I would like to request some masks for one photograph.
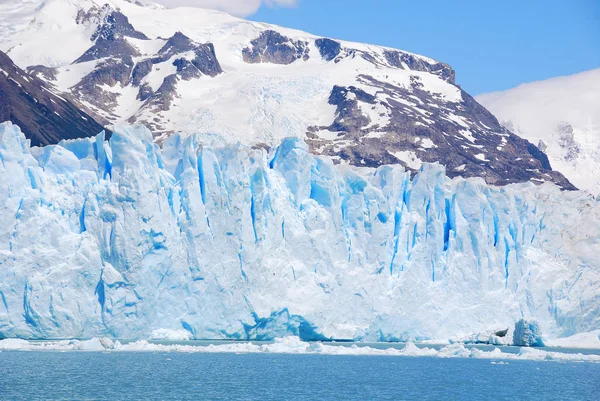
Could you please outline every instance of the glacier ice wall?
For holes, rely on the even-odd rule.
[[[561,336],[600,328],[600,200],[580,192],[562,192],[553,185],[520,184],[497,188],[486,185],[482,179],[447,179],[443,166],[426,163],[413,179],[400,165],[366,169],[334,166],[328,159],[310,155],[304,142],[290,138],[271,151],[234,145],[212,149],[201,145],[197,138],[172,135],[160,149],[144,127],[118,128],[108,143],[101,134],[94,139],[73,140],[42,148],[31,148],[17,126],[7,123],[0,125],[0,337],[49,338],[106,336],[141,339],[160,329],[187,330],[193,338],[245,338],[266,339],[294,333],[304,339],[339,338],[366,340],[439,339],[506,327],[523,318],[537,320],[545,334]]]

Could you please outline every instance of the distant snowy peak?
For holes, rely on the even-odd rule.
[[[505,126],[522,137],[538,145],[541,150],[547,153],[552,166],[563,174],[579,188],[588,190],[594,194],[600,194],[600,68],[586,72],[522,85],[507,91],[481,95],[476,98],[495,114]]]
[[[199,135],[205,143],[241,142],[248,145],[263,144],[273,147],[286,137],[305,138],[311,153],[329,155],[336,163],[370,167],[400,163],[415,173],[425,161],[444,164],[449,176],[482,177],[489,183],[497,185],[531,180],[537,182],[551,181],[567,189],[574,188],[563,176],[553,171],[544,153],[501,126],[495,118],[455,84],[455,72],[450,66],[429,58],[394,49],[315,36],[308,33],[240,19],[221,12],[194,8],[167,9],[125,0],[35,0],[19,5],[0,5],[0,47],[18,64],[73,98],[103,124],[142,123],[150,127],[157,142],[162,143],[174,132]]]

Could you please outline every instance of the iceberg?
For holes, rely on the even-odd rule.
[[[518,346],[539,347],[543,347],[544,345],[540,328],[538,322],[534,321],[528,321],[521,319],[516,323],[515,328],[513,334],[513,345]]]
[[[272,150],[235,145],[204,147],[197,136],[172,135],[159,147],[143,126],[117,127],[109,142],[100,134],[94,138],[64,141],[57,145],[33,149],[18,127],[6,122],[0,126],[0,338],[45,339],[98,337],[144,339],[154,336],[171,338],[267,340],[296,335],[301,341],[335,339],[370,341],[449,339],[511,326],[521,319],[537,321],[543,333],[552,339],[600,329],[600,200],[581,191],[562,192],[555,185],[526,183],[497,187],[486,185],[483,179],[448,179],[442,165],[424,163],[414,177],[397,164],[373,169],[334,165],[330,159],[312,155],[302,140],[288,138]]]

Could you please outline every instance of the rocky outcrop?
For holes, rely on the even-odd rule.
[[[400,163],[413,172],[417,172],[423,162],[444,161],[449,176],[482,177],[489,184],[499,185],[530,180],[539,181],[553,181],[565,189],[574,189],[573,185],[558,172],[553,171],[546,155],[531,143],[515,135],[500,125],[496,118],[464,91],[460,91],[461,102],[448,102],[442,95],[426,91],[417,76],[413,77],[409,88],[378,80],[371,76],[360,76],[361,83],[378,93],[373,95],[358,87],[333,86],[328,103],[336,107],[335,119],[330,126],[312,126],[307,131],[308,143],[313,153],[330,155],[337,162],[360,166],[377,167],[384,164]]]
[[[10,121],[19,125],[30,141],[32,146],[55,144],[64,139],[82,138],[95,135],[105,129],[89,115],[82,111],[70,101],[63,97],[54,94],[51,88],[38,78],[29,74],[17,67],[5,53],[0,52],[0,121]]]
[[[573,128],[571,124],[564,122],[559,123],[557,128],[558,136],[558,145],[562,148],[563,152],[563,156],[566,161],[572,161],[577,159],[580,153],[580,147],[576,140],[575,142],[574,132]]]
[[[128,37],[141,40],[149,40],[144,34],[136,31],[124,14],[111,9],[108,5],[100,9],[94,8],[87,13],[79,13],[78,22],[84,24],[95,24],[99,25],[90,39],[95,40],[95,44],[73,63],[78,63],[102,59],[93,71],[83,78],[72,90],[76,97],[91,105],[98,118],[106,122],[110,121],[114,118],[113,111],[118,105],[120,89],[131,85],[138,88],[137,99],[145,102],[143,107],[151,105],[153,110],[168,110],[172,101],[176,96],[176,84],[178,79],[189,80],[205,75],[213,77],[223,72],[216,56],[214,46],[210,43],[196,43],[180,32],[175,33],[156,54],[140,61],[134,62],[141,54],[127,39]],[[153,71],[154,66],[169,63],[176,67],[176,73],[166,77],[158,89],[154,89],[143,80]],[[153,126],[157,124],[148,123]]]
[[[157,57],[152,59],[152,63],[156,64],[167,61],[175,56],[181,56],[172,63],[177,67],[178,72],[185,71],[187,78],[182,75],[182,78],[187,80],[204,75],[213,77],[223,72],[216,56],[213,44],[209,43],[200,44],[195,42],[180,32],[176,32],[167,42],[159,52]],[[194,57],[189,58],[184,57],[183,53],[192,52]]]
[[[77,98],[94,106],[101,119],[104,118],[109,121],[112,115],[112,111],[117,107],[120,94],[118,88],[123,87],[128,85],[134,64],[133,60],[129,57],[124,59],[114,58],[109,58],[99,63],[95,69],[86,76],[76,85],[71,89]],[[115,87],[115,91],[110,89]]]
[[[139,88],[137,99],[144,101],[143,110],[149,110],[153,113],[169,110],[173,101],[177,96],[177,83],[179,79],[187,81],[205,76],[214,77],[223,72],[216,56],[214,46],[210,43],[196,43],[180,32],[176,32],[164,45],[155,56],[138,62],[133,69],[131,76],[131,84]],[[169,63],[176,67],[176,73],[168,75],[156,91],[148,84],[143,81],[151,72],[155,66]],[[155,130],[163,130],[161,126],[153,120],[145,122]],[[137,120],[134,115],[129,121],[133,122]]]
[[[31,66],[26,69],[27,73],[34,76],[47,81],[55,81],[57,77],[57,72],[56,68],[40,65]]]
[[[74,62],[79,63],[107,57],[126,58],[140,55],[138,50],[127,41],[126,37],[148,40],[148,38],[143,33],[136,31],[125,15],[118,11],[112,10],[107,3],[102,9],[93,8],[86,13],[82,12],[78,15],[77,22],[83,24],[96,22],[98,25],[96,31],[92,34],[91,39],[95,44]]]
[[[341,44],[334,40],[326,38],[320,38],[315,41],[315,44],[319,50],[321,57],[327,61],[333,60],[339,55],[342,48]]]
[[[384,55],[389,65],[398,68],[427,72],[437,75],[446,81],[455,84],[455,71],[447,64],[439,62],[431,63],[424,59],[411,54],[395,50],[385,50]]]
[[[304,41],[291,39],[273,30],[268,30],[261,33],[259,37],[251,41],[251,46],[244,49],[242,53],[245,63],[257,63],[290,64],[298,59],[307,60],[309,56],[308,42]]]

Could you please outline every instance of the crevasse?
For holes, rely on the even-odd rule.
[[[268,339],[288,335],[309,339],[402,340],[412,338],[444,339],[506,327],[523,318],[537,320],[544,333],[556,337],[600,328],[600,201],[583,192],[562,192],[552,184],[490,187],[481,179],[448,179],[442,165],[425,164],[413,178],[400,166],[361,169],[334,165],[328,159],[311,155],[302,140],[288,139],[271,151],[234,145],[213,149],[202,145],[195,136],[171,135],[159,149],[145,127],[119,127],[109,142],[100,136],[31,149],[19,128],[7,122],[0,127],[0,337],[49,338],[109,336],[123,338],[146,338],[159,329],[188,331],[192,338]]]

